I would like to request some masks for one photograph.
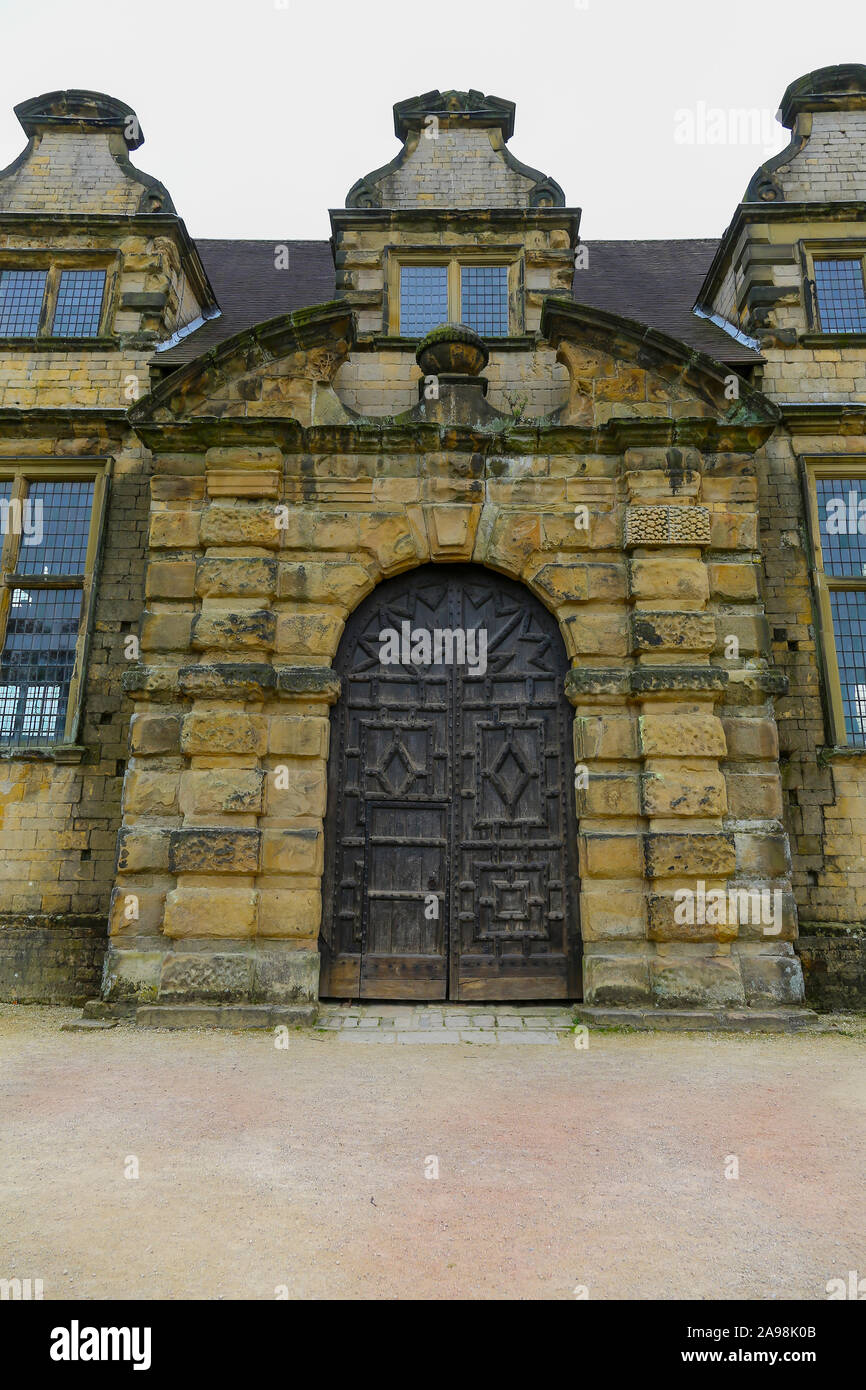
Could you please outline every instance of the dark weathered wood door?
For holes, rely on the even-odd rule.
[[[332,719],[322,951],[323,997],[415,999],[529,999],[576,997],[579,964],[571,712],[562,690],[568,664],[556,621],[526,589],[480,567],[428,566],[382,584],[348,621],[336,664],[344,686]],[[383,634],[399,635],[403,661],[383,661]],[[467,660],[451,634],[470,634]],[[426,632],[433,650],[429,653],[411,639]],[[444,634],[437,652],[435,633]]]

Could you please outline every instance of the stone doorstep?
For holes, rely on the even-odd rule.
[[[716,1010],[692,1009],[644,1009],[585,1007],[581,1005],[576,1008],[576,1021],[594,1025],[599,1028],[622,1028],[638,1031],[715,1031],[738,1032],[789,1032],[820,1029],[823,1024],[818,1014],[808,1008],[750,1009],[722,1009]]]
[[[417,1028],[417,1005],[407,1004],[405,1019],[389,1018],[384,1029],[375,1015],[368,1015],[368,1026],[359,1028],[359,1017],[350,1018],[327,1005],[321,1015],[318,1004],[275,1005],[261,1004],[161,1004],[107,1003],[98,999],[85,1003],[81,1024],[130,1020],[143,1027],[174,1029],[211,1027],[229,1030],[269,1029],[280,1026],[315,1028],[321,1034],[336,1033],[347,1040],[411,1033],[431,1041],[447,1033],[457,1041],[461,1034],[481,1032],[469,1022]],[[617,1028],[641,1031],[789,1032],[821,1029],[824,1023],[818,1013],[806,1008],[753,1009],[656,1009],[612,1008],[575,1005],[574,1020],[601,1028]],[[531,1026],[526,1033],[566,1034],[573,1024],[545,1023],[536,1013],[524,1015]],[[522,1034],[510,1019],[505,1031],[517,1040]],[[494,1031],[502,1037],[502,1021],[498,1019]],[[88,1031],[71,1026],[68,1031]]]
[[[133,1020],[140,1027],[178,1029],[209,1027],[230,1030],[267,1030],[281,1025],[291,1027],[309,1027],[315,1022],[318,1010],[316,1004],[300,1005],[257,1005],[158,1004],[138,1006]]]

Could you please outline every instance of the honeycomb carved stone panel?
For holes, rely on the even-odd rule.
[[[628,506],[626,510],[626,547],[679,545],[708,547],[710,543],[710,513],[708,508],[697,506]]]

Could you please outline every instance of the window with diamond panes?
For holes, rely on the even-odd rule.
[[[25,748],[63,742],[66,736],[87,607],[90,588],[90,563],[98,482],[96,478],[52,479],[26,477],[20,472],[14,478],[0,478],[0,512],[3,522],[3,582],[0,603],[0,745]]]
[[[866,333],[866,288],[864,284],[863,266],[860,258],[816,258],[814,262],[815,287],[821,330],[825,332]]]
[[[461,266],[461,322],[482,336],[507,336],[509,329],[508,292],[508,266]]]
[[[94,336],[98,335],[105,280],[105,270],[62,270],[60,276],[53,326],[54,337],[79,337]]]
[[[0,337],[36,336],[40,321],[47,274],[46,270],[0,269]]]
[[[404,337],[423,337],[434,328],[448,320],[448,266],[401,266],[400,289],[400,332]]]

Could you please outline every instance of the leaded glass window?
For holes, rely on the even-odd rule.
[[[8,269],[0,271],[0,337],[35,336],[38,330],[42,308],[47,270]]]
[[[99,335],[107,272],[103,269],[80,269],[55,267],[36,269],[13,268],[0,269],[0,337],[31,337],[49,334],[55,337],[93,337]]]
[[[516,273],[512,285],[511,272],[517,266],[462,260],[456,255],[448,261],[434,264],[404,263],[399,266],[399,314],[391,316],[392,330],[405,337],[420,338],[445,322],[465,324],[484,337],[503,337],[520,330],[517,324],[523,320],[519,310],[515,312],[515,324],[511,322],[511,293],[517,285]],[[392,291],[397,296],[396,283]]]
[[[400,332],[405,337],[423,337],[434,328],[448,320],[448,265],[425,266],[419,265],[403,265],[401,271]]]
[[[830,598],[839,677],[847,738],[850,744],[866,747],[866,591],[842,589],[830,591]]]
[[[17,744],[55,742],[62,738],[80,625],[81,591],[77,589],[14,589],[12,593],[3,652],[0,662],[0,740]]]
[[[507,336],[509,328],[508,317],[508,266],[461,266],[461,322],[471,328],[481,336]]]
[[[2,588],[0,592],[0,745],[21,748],[50,745],[66,740],[70,733],[70,711],[77,682],[76,669],[81,652],[90,591],[97,497],[102,498],[102,477],[39,477],[22,468],[12,476],[0,477],[0,526],[2,545]]]
[[[105,270],[62,270],[60,276],[53,327],[54,336],[61,337],[94,336],[98,335],[105,278]]]
[[[814,263],[815,287],[821,331],[826,332],[855,333],[866,333],[866,292],[861,258],[815,258]]]

